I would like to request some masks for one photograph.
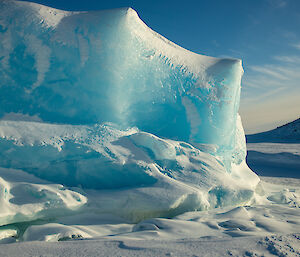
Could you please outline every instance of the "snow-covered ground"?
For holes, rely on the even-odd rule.
[[[123,132],[110,125],[84,126],[54,125],[42,123],[17,121],[0,121],[1,143],[1,199],[0,256],[249,256],[300,256],[300,213],[299,144],[285,143],[248,143],[248,160],[250,167],[260,175],[261,180],[258,185],[255,175],[251,175],[247,169],[237,171],[242,173],[228,175],[220,170],[223,166],[210,155],[195,148],[187,143],[164,139],[133,129]],[[84,174],[84,177],[94,176],[92,166],[97,165],[114,166],[120,163],[137,163],[143,159],[146,174],[149,166],[164,167],[165,172],[172,172],[167,176],[162,174],[163,170],[153,170],[151,177],[146,176],[137,181],[122,179],[123,183],[128,183],[129,187],[106,190],[99,190],[53,184],[52,180],[58,179],[66,183],[71,181],[68,177],[71,168],[64,168],[69,159],[73,161],[78,158],[77,175]],[[220,189],[222,179],[225,185],[230,184],[235,191],[218,191],[214,188],[203,203],[196,197],[199,193],[204,195],[212,184]],[[248,195],[234,183],[241,183],[244,179],[254,181],[255,189],[254,194]],[[99,184],[118,179],[108,174],[92,178]],[[260,168],[252,167],[259,161],[255,156],[263,156]],[[270,164],[274,173],[269,176],[265,176]],[[45,169],[47,177],[40,176],[39,169]],[[215,199],[222,197],[219,205],[213,205]],[[101,162],[95,162],[95,157],[99,154]],[[161,159],[173,157],[172,162]],[[188,211],[198,207],[200,211]],[[98,135],[106,136],[100,140]],[[83,167],[89,167],[88,172]],[[131,209],[137,206],[139,210]],[[9,165],[17,168],[5,167]],[[136,187],[140,183],[145,185]]]
[[[212,211],[186,213],[172,219],[157,218],[144,221],[138,224],[127,224],[109,217],[93,216],[74,217],[69,221],[60,220],[49,224],[32,226],[30,230],[26,232],[25,239],[34,241],[0,245],[1,256],[274,256],[300,256],[299,242],[300,238],[300,232],[299,209],[293,200],[297,194],[293,185],[293,189],[287,190],[273,197],[274,201],[267,204],[230,208],[217,209]],[[86,232],[91,234],[91,232],[99,234],[92,239],[82,237]],[[55,242],[40,242],[45,239],[56,241],[58,236],[67,241]],[[286,182],[299,185],[299,180],[284,180]],[[262,184],[269,189],[274,188],[267,183]],[[279,200],[285,199],[287,203],[275,203]],[[75,225],[66,227],[63,223]],[[277,190],[282,187],[278,186]]]
[[[261,176],[278,177],[300,178],[300,118],[294,121],[279,127],[273,130],[265,132],[247,136],[247,147],[248,153],[247,158],[247,162],[251,169]]]
[[[0,256],[300,256],[300,179],[285,177],[285,168],[281,170],[282,177],[261,177],[260,185],[256,189],[257,193],[256,200],[253,204],[236,207],[224,207],[206,211],[188,212],[182,214],[171,219],[165,218],[155,218],[143,220],[136,224],[127,222],[113,215],[92,213],[79,213],[75,215],[46,221],[42,219],[31,222],[23,222],[23,231],[15,231],[14,224],[1,227],[0,235],[3,239],[1,240],[0,251]],[[249,144],[249,150],[278,156],[282,155],[280,148],[299,157],[299,149],[296,144],[289,148],[289,144],[276,144],[277,147],[270,147],[270,143]],[[15,178],[9,180],[24,180],[26,175],[20,171]],[[15,243],[17,233],[22,234],[21,242]],[[286,163],[286,169],[288,169],[289,160],[285,157]],[[5,169],[1,169],[2,175],[5,174]],[[34,178],[27,177],[27,181]],[[290,161],[293,167],[293,160]],[[4,178],[9,179],[8,175]]]
[[[300,144],[288,143],[248,143],[247,146],[248,153],[247,158],[247,162],[250,168],[255,171],[259,175],[264,176],[277,177],[281,177],[300,178]]]

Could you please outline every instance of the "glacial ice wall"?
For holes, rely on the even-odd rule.
[[[243,69],[240,60],[230,59],[221,59],[195,54],[176,45],[150,29],[140,20],[136,12],[130,8],[103,11],[83,12],[67,12],[32,3],[3,0],[0,4],[0,225],[44,219],[51,219],[56,215],[64,216],[76,211],[114,214],[135,221],[151,217],[171,217],[187,211],[202,210],[224,206],[248,204],[252,202],[259,179],[245,164],[246,149],[244,132],[238,110]]]
[[[66,12],[26,2],[1,1],[0,8],[0,117],[6,119],[10,117],[23,116],[47,122],[75,124],[86,124],[112,122],[120,125],[125,128],[135,126],[142,130],[162,137],[185,141],[194,144],[214,144],[218,146],[219,154],[230,156],[235,146],[236,123],[239,104],[241,78],[243,71],[240,60],[232,59],[219,59],[193,53],[178,46],[153,31],[144,24],[133,9],[127,8],[106,11],[84,12]]]

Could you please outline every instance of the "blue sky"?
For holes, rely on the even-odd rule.
[[[242,94],[240,111],[246,132],[251,133],[267,130],[300,117],[300,0],[184,0],[154,0],[150,1],[110,0],[106,1],[96,0],[35,0],[34,2],[65,10],[89,10],[106,9],[130,6],[136,10],[143,21],[154,30],[182,47],[198,53],[218,57],[233,57],[242,59],[245,72],[242,83]]]

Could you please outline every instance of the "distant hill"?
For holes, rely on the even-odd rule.
[[[300,143],[300,118],[296,120],[291,122],[272,130],[260,133],[250,135],[246,135],[247,143],[267,142],[286,143]]]

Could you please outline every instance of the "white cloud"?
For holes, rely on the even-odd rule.
[[[276,71],[278,68],[271,65],[267,65],[263,66],[250,66],[249,68],[254,71],[260,73],[261,73],[265,75],[270,76],[274,78],[282,79],[286,79],[286,78],[283,73]]]
[[[294,118],[299,118],[300,114],[300,55],[288,55],[286,56],[274,56],[275,63],[269,64],[244,67],[245,75],[242,84],[242,93],[241,106],[240,110],[243,117],[244,126],[247,132],[256,132],[273,128],[281,124]]]
[[[299,50],[300,50],[300,43],[295,43],[297,44],[292,44],[291,46]]]
[[[294,63],[300,63],[300,56],[274,56],[274,59],[281,62]],[[299,46],[300,48],[300,43]]]
[[[277,2],[277,7],[282,8],[286,6],[287,5],[287,1],[280,0],[278,1]]]
[[[260,65],[245,67],[245,71],[244,85],[246,85],[249,90],[254,89],[260,89],[265,91],[270,89],[283,88],[300,88],[300,55],[294,55],[292,56],[275,56],[272,58],[278,62],[271,64]]]
[[[212,40],[212,44],[216,47],[220,47],[220,44],[216,41],[218,40]]]
[[[272,7],[279,8],[283,8],[287,5],[288,1],[286,0],[268,0],[268,2]]]

